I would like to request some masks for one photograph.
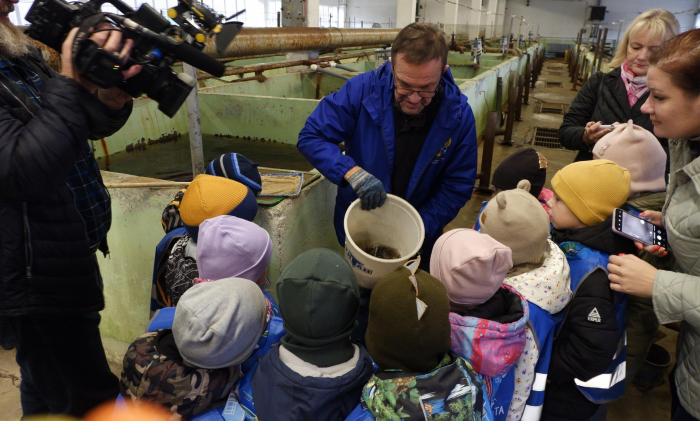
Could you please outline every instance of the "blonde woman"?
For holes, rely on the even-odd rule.
[[[574,100],[560,127],[558,135],[560,143],[567,149],[579,151],[575,161],[588,160],[592,159],[591,149],[600,138],[611,131],[610,129],[599,130],[600,126],[633,120],[636,125],[641,126],[651,132],[653,128],[648,115],[641,113],[641,106],[649,96],[646,80],[649,56],[662,43],[678,34],[680,25],[674,15],[663,9],[652,9],[641,14],[635,18],[626,30],[617,48],[615,56],[610,64],[613,70],[606,74],[599,72],[591,77],[584,85]],[[666,139],[659,139],[664,149],[668,153],[668,143]]]

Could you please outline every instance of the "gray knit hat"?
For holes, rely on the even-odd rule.
[[[177,305],[172,328],[175,341],[184,362],[192,366],[210,369],[228,367],[241,363],[250,356],[266,327],[267,313],[267,302],[260,288],[253,282],[240,278],[228,278],[195,285],[184,293]]]
[[[530,187],[530,182],[526,180],[521,180],[516,189],[501,192],[489,201],[480,217],[481,233],[487,234],[497,241],[511,249],[513,266],[525,263],[538,263],[542,261],[547,246],[550,229],[550,218],[538,200],[529,193]]]

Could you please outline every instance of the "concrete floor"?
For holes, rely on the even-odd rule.
[[[565,71],[558,60],[545,62],[544,68],[536,87],[530,90],[529,105],[522,105],[522,121],[515,123],[513,135],[514,146],[503,146],[499,144],[502,137],[497,137],[492,168],[495,169],[500,162],[516,150],[525,147],[530,147],[534,136],[534,127],[540,127],[557,129],[562,121],[563,115],[533,113],[535,104],[539,102],[570,104],[576,94],[571,88],[568,77],[546,74],[550,71]],[[664,384],[644,394],[631,387],[622,399],[610,405],[607,421],[647,420],[663,420],[670,419],[671,395],[667,379]],[[14,360],[14,351],[0,351],[0,421],[20,420],[21,415],[19,392],[20,377],[18,368]],[[551,188],[550,179],[558,170],[572,162],[576,152],[564,150],[533,146],[547,158],[549,162],[546,188]],[[491,197],[475,194],[454,220],[447,226],[446,230],[465,227],[472,227],[482,203]],[[662,327],[661,331],[666,335],[658,343],[675,355],[677,332]],[[545,81],[563,82],[563,87],[545,87]],[[118,376],[121,370],[120,364],[111,364],[112,371]],[[561,70],[547,68],[549,67],[562,67]]]

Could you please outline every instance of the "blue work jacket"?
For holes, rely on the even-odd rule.
[[[395,134],[393,90],[394,82],[391,66],[388,62],[376,70],[361,74],[346,82],[339,91],[324,98],[307,120],[306,124],[299,134],[298,149],[325,177],[339,186],[336,201],[334,223],[339,242],[344,246],[345,238],[343,224],[346,209],[358,197],[343,177],[353,166],[359,166],[382,181],[387,194],[392,192],[391,180],[395,162]],[[441,81],[444,91],[436,118],[431,127],[410,179],[405,199],[418,210],[424,222],[427,239],[436,238],[471,197],[476,175],[478,150],[474,116],[466,96],[462,94],[448,69],[443,75]],[[345,142],[345,154],[341,154],[338,144]]]

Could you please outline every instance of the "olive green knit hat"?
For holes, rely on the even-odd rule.
[[[405,267],[400,267],[381,279],[373,289],[370,302],[368,328],[365,338],[368,351],[375,362],[381,370],[396,369],[414,373],[428,373],[437,367],[451,346],[451,330],[449,320],[450,307],[446,289],[441,282],[423,270],[417,270],[415,278],[418,292],[410,279],[411,271]],[[419,319],[418,299],[427,307]]]

